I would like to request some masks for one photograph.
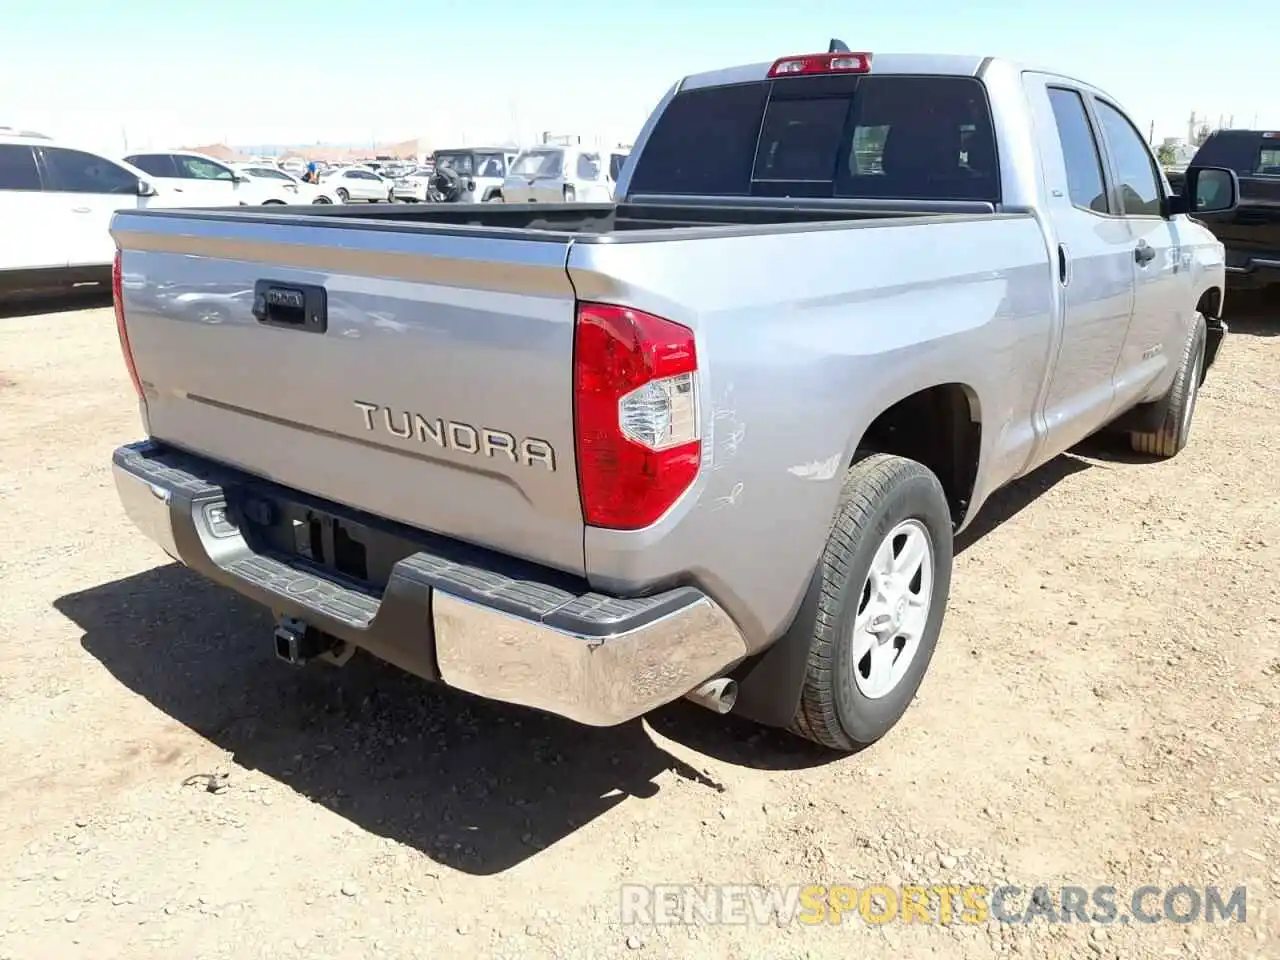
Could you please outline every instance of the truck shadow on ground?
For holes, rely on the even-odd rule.
[[[605,729],[590,728],[525,709],[489,702],[425,683],[371,657],[357,656],[341,671],[319,664],[299,670],[276,661],[271,642],[272,619],[265,610],[177,565],[171,564],[57,599],[54,606],[83,630],[82,646],[129,689],[230,754],[240,766],[262,772],[372,832],[409,844],[450,867],[480,876],[507,870],[604,814],[628,796],[647,798],[658,794],[656,778],[668,771],[715,791],[723,789],[714,779],[664,750],[640,721]],[[739,766],[767,769],[804,769],[843,758],[781,731],[715,715],[684,701],[646,717],[653,729],[681,745]],[[1084,461],[1061,456],[989,502],[978,537],[989,533],[1063,478],[1089,466]]]
[[[370,831],[409,844],[450,867],[481,876],[504,871],[548,847],[629,797],[652,797],[659,791],[654,779],[667,771],[717,790],[719,785],[659,747],[639,721],[608,729],[589,728],[529,710],[480,700],[422,681],[368,656],[358,655],[341,671],[319,663],[298,670],[276,661],[271,642],[272,617],[259,607],[173,563],[56,600],[55,607],[83,630],[82,646],[124,685],[234,757],[236,764],[264,773]]]
[[[24,298],[13,302],[0,303],[0,320],[79,311],[90,309],[111,307],[113,302],[110,287],[105,290],[93,289],[84,292],[64,294],[53,297]]]

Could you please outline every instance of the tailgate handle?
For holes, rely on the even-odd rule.
[[[322,334],[327,331],[327,299],[325,287],[259,279],[255,285],[252,313],[257,320],[264,325]]]

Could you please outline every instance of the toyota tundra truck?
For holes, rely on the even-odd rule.
[[[1115,99],[1084,81],[987,57],[861,54],[834,42],[827,52],[687,76],[671,87],[642,128],[611,203],[121,211],[113,220],[117,330],[147,436],[114,452],[114,478],[126,514],[173,559],[275,611],[274,649],[285,660],[342,662],[358,649],[451,688],[601,726],[624,723],[678,698],[790,730],[840,752],[880,739],[905,712],[934,654],[949,597],[954,542],[996,490],[1100,430],[1120,434],[1151,460],[1174,457],[1188,442],[1199,389],[1223,339],[1224,247],[1192,217],[1236,204],[1238,178],[1227,168],[1191,167],[1183,194],[1173,194],[1144,138]]]

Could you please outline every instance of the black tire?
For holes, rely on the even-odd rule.
[[[949,592],[953,552],[953,524],[945,493],[935,474],[918,462],[886,454],[871,454],[857,461],[846,474],[840,504],[816,573],[818,597],[811,627],[811,643],[801,700],[790,729],[793,733],[838,751],[852,752],[874,743],[892,728],[907,710],[929,665],[940,633]],[[863,666],[854,662],[854,623],[863,602],[873,559],[885,540],[901,524],[912,519],[927,533],[932,549],[933,573],[925,624],[913,656],[896,684],[880,698],[870,700],[859,688],[853,673]]]
[[[336,193],[341,203],[345,204],[345,203],[349,202],[349,192],[344,188],[341,187],[337,188]]]
[[[1203,380],[1206,339],[1206,323],[1203,315],[1197,312],[1190,334],[1185,343],[1177,372],[1169,392],[1162,401],[1163,411],[1160,427],[1152,432],[1129,432],[1130,444],[1134,452],[1158,459],[1167,459],[1176,456],[1188,444],[1198,393]]]
[[[326,197],[320,196],[312,201],[313,205],[316,204],[331,205],[331,201]]]

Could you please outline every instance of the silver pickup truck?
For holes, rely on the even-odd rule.
[[[114,475],[126,513],[174,559],[276,611],[275,648],[286,661],[343,660],[358,648],[449,687],[599,725],[620,724],[682,696],[849,751],[879,739],[907,709],[934,653],[948,600],[954,539],[995,491],[1097,431],[1116,431],[1153,459],[1174,456],[1187,443],[1198,390],[1223,338],[1224,248],[1192,216],[1235,205],[1239,185],[1229,169],[1190,169],[1184,195],[1172,195],[1147,143],[1113,98],[1082,81],[996,59],[854,53],[834,51],[684,77],[668,91],[642,130],[612,203],[127,211],[114,216],[116,319],[148,438],[115,451]]]

